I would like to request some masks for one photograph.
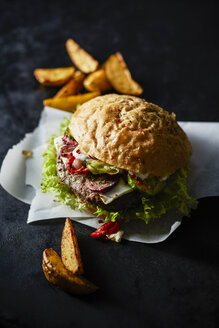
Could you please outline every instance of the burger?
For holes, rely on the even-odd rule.
[[[44,153],[42,191],[55,193],[57,200],[70,206],[74,209],[87,210],[109,222],[128,221],[132,219],[141,219],[147,223],[151,220],[159,218],[168,211],[174,210],[188,216],[191,208],[196,207],[196,200],[188,195],[186,184],[189,159],[192,153],[192,146],[186,134],[178,124],[174,113],[170,113],[156,105],[134,96],[113,94],[108,94],[103,96],[99,96],[79,106],[71,118],[62,123],[60,136],[51,136],[47,148]]]

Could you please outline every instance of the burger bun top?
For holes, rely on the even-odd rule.
[[[99,96],[83,104],[77,109],[72,118],[69,128],[72,135],[78,142],[80,147],[89,155],[114,166],[137,173],[149,174],[163,177],[171,174],[180,168],[185,167],[192,153],[192,146],[185,133],[177,123],[174,113],[170,114],[165,110],[154,104],[148,102],[141,98],[127,95],[109,94],[103,96]]]

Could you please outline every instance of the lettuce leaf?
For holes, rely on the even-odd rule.
[[[81,200],[74,196],[69,187],[60,181],[57,175],[56,164],[56,149],[54,145],[54,139],[58,136],[54,135],[51,135],[48,141],[47,147],[42,155],[44,157],[42,175],[43,176],[41,185],[41,189],[43,193],[49,192],[55,195],[55,200],[69,206],[73,209],[77,208],[80,210],[85,210],[86,206]]]
[[[143,211],[136,212],[136,216],[141,219],[148,223],[151,219],[155,219],[160,217],[164,214],[171,210],[175,210],[180,213],[184,216],[189,216],[190,210],[196,208],[198,203],[196,199],[188,195],[187,190],[187,184],[186,184],[188,168],[183,168],[178,170],[166,180],[166,187],[158,194],[153,197],[142,197]]]
[[[57,175],[56,164],[56,149],[54,145],[54,140],[58,135],[52,134],[48,140],[46,148],[42,155],[44,157],[43,164],[42,176],[41,189],[43,193],[49,192],[55,196],[55,200],[69,206],[73,209],[78,208],[76,209],[82,210],[86,209],[86,205],[79,199],[75,196],[74,196],[69,187],[60,181]],[[64,118],[64,121],[60,125],[59,129],[60,135],[63,135],[68,127],[70,122],[71,116]]]
[[[96,215],[100,216],[104,215],[106,221],[116,221],[116,219],[121,219],[127,221],[138,218],[143,220],[146,224],[151,220],[159,218],[164,214],[171,210],[175,210],[185,216],[188,216],[191,209],[196,208],[198,201],[188,195],[186,181],[188,168],[184,168],[178,170],[165,181],[166,185],[159,193],[152,197],[148,196],[144,193],[142,193],[142,203],[139,207],[120,211],[110,212],[98,206],[93,205]],[[69,206],[73,209],[86,210],[86,204],[84,203],[71,192],[70,188],[59,180],[56,169],[56,150],[54,144],[54,140],[58,135],[51,135],[48,141],[47,147],[42,155],[44,158],[43,164],[41,189],[44,193],[49,192],[55,195],[55,200]],[[63,135],[69,124],[71,117],[67,117],[64,122],[60,125],[60,135]]]
[[[64,119],[62,123],[61,123],[59,127],[59,131],[60,135],[63,135],[65,131],[69,129],[69,125],[71,120],[72,115],[71,115],[67,117],[64,117]]]
[[[162,180],[157,177],[150,177],[144,180],[138,179],[138,177],[133,174],[128,174],[128,184],[135,190],[145,193],[150,196],[153,196],[157,194],[165,187],[166,183],[166,181]]]
[[[139,208],[134,208],[116,212],[109,212],[98,207],[96,213],[97,216],[106,216],[105,220],[114,222],[117,218],[125,220],[127,222],[135,218],[142,219],[147,225],[151,219],[152,220],[160,218],[170,210],[174,210],[184,216],[189,216],[190,210],[197,208],[198,201],[192,197],[188,195],[187,190],[187,184],[186,184],[188,168],[183,168],[178,170],[166,180],[166,187],[158,194],[152,197],[147,197],[142,196],[142,205],[139,206]]]
[[[105,221],[110,221],[115,222],[117,218],[118,219],[121,219],[121,213],[119,212],[110,212],[101,208],[102,207],[97,206],[96,209],[95,215],[98,217],[103,216],[105,217]]]

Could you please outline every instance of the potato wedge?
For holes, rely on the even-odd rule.
[[[100,69],[96,71],[92,73],[91,73],[85,78],[84,83],[83,82],[85,88],[89,91],[101,91],[101,92],[109,90],[112,87],[110,83],[107,79],[106,74],[104,69]]]
[[[74,275],[64,267],[60,257],[52,248],[44,250],[43,254],[43,258],[42,265],[45,276],[48,281],[57,286],[63,290],[69,293],[76,295],[84,295],[92,293],[96,291],[99,288],[85,278],[81,276]]]
[[[83,94],[68,96],[70,97],[54,98],[49,98],[44,100],[43,104],[46,106],[54,107],[55,108],[70,112],[74,112],[78,104],[81,104],[95,97],[100,95],[100,92],[96,91],[97,92],[92,92]]]
[[[132,79],[131,74],[121,54],[122,53],[117,52],[116,54],[111,55],[104,65],[106,73],[107,78],[110,82],[115,90],[121,93],[125,94],[134,95],[138,95],[142,94],[143,90],[141,86],[135,81]]]
[[[77,68],[83,72],[86,73],[94,72],[98,67],[99,65],[98,61],[96,60],[76,43],[74,40],[70,39],[69,38],[66,42],[66,49],[72,61]]]
[[[73,75],[73,77],[60,89],[54,97],[55,98],[67,97],[78,93],[82,90],[83,86],[83,81],[85,76],[82,72],[78,71],[76,71]]]
[[[70,218],[66,218],[65,224],[62,235],[61,244],[61,258],[63,263],[66,268],[74,274],[82,274],[84,273],[82,261],[80,251],[78,244],[77,237],[71,222]]]
[[[37,80],[42,84],[46,86],[60,86],[64,84],[72,77],[75,70],[75,68],[73,67],[60,67],[62,68],[57,68],[45,69],[39,68],[34,70],[34,75]]]

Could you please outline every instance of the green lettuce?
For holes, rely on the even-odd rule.
[[[56,165],[56,149],[54,145],[54,140],[58,135],[51,135],[48,141],[47,147],[42,155],[44,157],[42,175],[43,176],[41,185],[41,189],[43,193],[49,192],[55,196],[55,200],[69,206],[73,209],[78,208],[79,210],[83,210],[86,208],[85,204],[81,202],[78,198],[74,196],[69,187],[60,181],[57,174]]]
[[[104,215],[106,221],[116,221],[116,219],[121,219],[127,221],[138,218],[147,223],[151,220],[159,218],[164,214],[171,210],[175,210],[185,216],[188,216],[191,209],[197,207],[197,201],[189,195],[188,196],[186,182],[188,168],[184,168],[178,170],[165,181],[165,186],[159,193],[152,197],[142,192],[142,202],[139,207],[120,211],[108,211],[98,206],[92,206],[97,216],[101,216]],[[56,149],[54,145],[54,140],[58,135],[51,135],[48,141],[47,147],[42,155],[44,159],[43,162],[42,178],[41,189],[43,193],[49,192],[55,196],[55,200],[69,206],[73,209],[86,210],[86,204],[84,203],[72,193],[69,187],[60,181],[57,175],[56,164]],[[60,135],[63,135],[69,124],[71,117],[67,117],[60,126]]]
[[[66,133],[66,130],[69,134],[69,126],[71,119],[72,116],[67,116],[69,117],[65,117],[63,121],[60,125],[59,127],[59,131],[60,135],[63,135],[65,131]]]
[[[142,219],[147,225],[151,219],[152,220],[157,219],[161,217],[169,211],[174,210],[184,216],[189,216],[190,210],[196,208],[198,203],[196,199],[188,195],[187,190],[187,183],[186,185],[188,168],[183,168],[178,170],[166,180],[166,185],[161,192],[152,197],[148,197],[142,196],[142,204],[137,208],[128,209],[120,211],[110,212],[105,210],[100,207],[97,207],[96,215],[99,216],[105,215],[107,221],[112,221],[114,222],[117,218],[125,220],[127,222],[135,218]]]
[[[174,210],[184,216],[188,216],[191,209],[197,208],[197,200],[192,197],[188,195],[187,190],[187,183],[186,185],[188,168],[180,168],[172,175],[167,179],[165,188],[163,188],[161,192],[156,195],[152,197],[142,197],[142,202],[143,210],[136,212],[136,216],[141,219],[148,223],[151,219],[155,219],[160,217],[164,214],[171,210]]]
[[[47,146],[42,155],[44,159],[43,162],[41,189],[43,193],[49,192],[55,196],[55,200],[61,203],[69,206],[73,209],[78,208],[76,209],[83,210],[87,207],[81,200],[74,196],[69,187],[60,181],[57,174],[56,163],[56,149],[54,145],[54,140],[58,135],[52,134],[47,142]],[[59,132],[62,136],[67,129],[69,125],[71,117],[70,116],[63,119],[65,120],[60,124]]]
[[[147,194],[148,195],[153,196],[157,194],[165,187],[166,183],[166,181],[162,180],[157,177],[148,177],[147,179],[143,180],[138,180],[138,177],[133,174],[128,174],[128,183],[133,189]]]
[[[118,219],[121,219],[122,218],[121,216],[121,212],[113,212],[112,210],[112,212],[105,210],[98,206],[96,206],[96,210],[95,215],[98,217],[103,216],[105,217],[105,221],[110,221],[114,222]],[[125,217],[123,218],[124,220],[125,218]]]

